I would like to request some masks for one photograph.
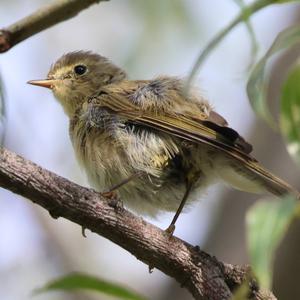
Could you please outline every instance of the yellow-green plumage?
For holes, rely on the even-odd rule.
[[[161,211],[176,211],[188,185],[192,185],[191,194],[187,202],[193,202],[198,196],[198,192],[217,180],[224,180],[237,188],[252,192],[261,192],[268,191],[278,195],[289,193],[299,194],[287,184],[264,169],[249,154],[252,148],[237,132],[227,126],[227,122],[221,116],[214,112],[209,104],[197,91],[192,90],[187,97],[183,91],[183,80],[173,77],[158,77],[152,80],[128,80],[124,71],[114,65],[100,55],[82,51],[66,54],[55,63],[47,76],[54,94],[63,107],[70,120],[70,135],[77,158],[86,171],[89,180],[94,188],[102,192],[138,172],[139,176],[119,188],[120,195],[125,204],[136,211],[154,216]]]

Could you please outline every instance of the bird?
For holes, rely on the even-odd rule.
[[[175,229],[175,224],[182,210],[192,205],[209,186],[219,181],[225,182],[237,189],[247,192],[260,194],[269,193],[280,197],[290,193],[299,199],[299,193],[286,182],[265,169],[251,154],[252,146],[235,130],[230,127],[227,122],[202,95],[197,87],[192,87],[186,92],[184,78],[172,76],[159,76],[149,80],[130,80],[125,71],[101,55],[88,51],[75,51],[63,55],[51,67],[46,79],[30,81],[27,83],[51,89],[69,119],[69,135],[78,161],[85,171],[92,187],[100,192],[117,193],[125,206],[139,214],[155,217],[163,212],[176,212],[166,232],[172,235]]]

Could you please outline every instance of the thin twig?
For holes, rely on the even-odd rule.
[[[75,16],[82,10],[87,8],[91,5],[103,1],[108,1],[106,0],[57,0],[49,4],[44,6],[30,15],[20,20],[6,28],[0,29],[0,53],[4,52],[8,50],[20,42],[37,33],[54,25],[58,23],[69,19]]]
[[[46,170],[6,149],[2,148],[0,152],[0,186],[25,197],[48,210],[51,216],[56,218],[63,217],[72,221],[112,241],[127,250],[152,268],[156,268],[175,279],[192,293],[195,299],[230,299],[233,290],[241,284],[249,275],[248,268],[226,264],[219,261],[215,258],[195,247],[175,237],[170,238],[164,231],[136,216],[119,206],[115,206],[111,201],[92,190],[82,187]],[[254,280],[251,280],[250,289],[252,299],[276,299],[271,292],[263,292],[259,290]]]
[[[200,53],[196,61],[193,66],[191,71],[186,81],[185,91],[188,92],[189,87],[201,66],[215,47],[223,40],[228,33],[240,23],[247,19],[251,15],[268,6],[272,4],[279,4],[284,3],[277,0],[258,0],[245,7],[225,28],[216,34],[204,48]]]

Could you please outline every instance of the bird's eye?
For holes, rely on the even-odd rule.
[[[74,67],[74,72],[79,75],[83,75],[87,70],[87,67],[83,65],[78,65]]]

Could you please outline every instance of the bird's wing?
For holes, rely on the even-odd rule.
[[[105,108],[107,111],[122,117],[129,123],[141,125],[161,131],[182,139],[199,144],[205,144],[225,154],[241,167],[248,174],[255,177],[266,189],[275,194],[280,195],[288,193],[296,194],[299,198],[299,193],[288,184],[265,169],[249,154],[253,148],[235,131],[227,126],[227,122],[222,121],[225,125],[221,125],[208,118],[204,119],[198,118],[193,115],[185,114],[185,115],[167,112],[150,112],[146,110],[143,111],[122,93],[111,93],[104,90],[94,97],[89,100],[90,104],[95,108]]]
[[[206,119],[196,114],[191,115],[166,112],[150,112],[146,110],[142,110],[136,105],[121,93],[109,93],[104,90],[90,100],[91,105],[107,109],[113,113],[123,117],[128,122],[153,128],[192,142],[206,144],[223,151],[237,159],[249,161],[256,161],[253,157],[248,154],[252,151],[252,146],[246,142],[235,130],[227,126],[226,120],[215,112],[212,112]],[[217,118],[218,122],[214,122]]]

